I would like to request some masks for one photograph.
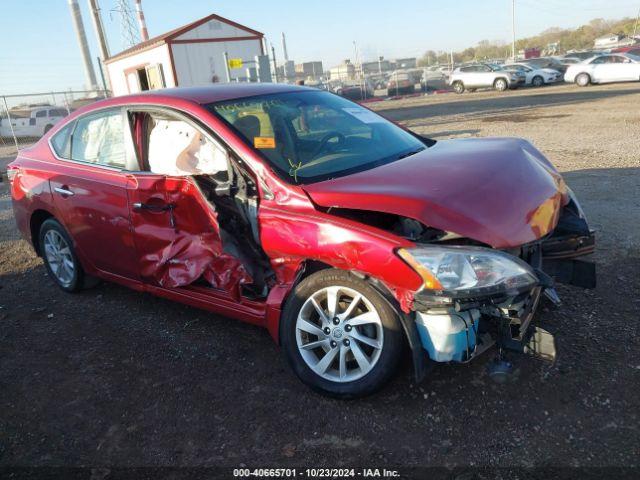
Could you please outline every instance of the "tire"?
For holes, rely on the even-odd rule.
[[[509,87],[508,81],[503,78],[499,78],[495,80],[494,85],[495,90],[502,92],[506,91]]]
[[[532,80],[532,85],[535,87],[542,87],[544,84],[544,79],[540,76],[536,75]]]
[[[459,81],[455,81],[452,86],[453,86],[454,91],[458,94],[460,94],[464,93],[465,89],[463,82]]]
[[[591,77],[586,73],[582,73],[578,75],[577,75],[575,79],[576,84],[581,87],[586,87],[590,85],[591,83]]]
[[[63,290],[67,292],[76,292],[80,290],[84,287],[85,279],[85,274],[75,253],[72,240],[64,228],[57,220],[50,218],[43,223],[40,229],[39,236],[39,245],[40,249],[48,275]]]
[[[402,353],[404,339],[401,323],[389,302],[369,283],[348,272],[329,268],[312,274],[297,285],[285,305],[280,324],[280,337],[284,355],[296,375],[307,385],[319,393],[338,398],[356,398],[369,395],[380,389],[395,373]],[[328,307],[330,298],[336,298],[335,316],[331,320],[331,311]],[[357,316],[361,319],[357,324],[351,325]],[[352,303],[357,298],[357,304]]]

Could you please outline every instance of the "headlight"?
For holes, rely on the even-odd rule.
[[[468,297],[480,297],[498,294],[518,293],[529,289],[537,284],[538,280],[530,266],[518,258],[500,251],[478,247],[449,247],[432,245],[398,250],[398,255],[408,263],[424,280],[423,289],[432,291],[436,294],[453,298]]]

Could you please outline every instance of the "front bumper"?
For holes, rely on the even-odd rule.
[[[594,288],[596,281],[595,265],[591,262],[577,259],[593,252],[595,248],[595,237],[578,208],[570,204],[562,213],[556,229],[547,237],[509,252],[530,264],[538,277],[538,285],[527,291],[501,296],[452,300],[448,303],[438,303],[424,292],[418,292],[414,298],[415,322],[422,345],[432,361],[467,363],[498,343],[499,348],[534,354],[548,360],[555,359],[555,345],[551,335],[531,325],[543,293],[556,303],[560,302],[553,286],[556,282],[587,288]]]

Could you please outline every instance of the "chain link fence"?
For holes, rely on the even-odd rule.
[[[78,91],[61,91],[44,93],[0,96],[0,172],[6,170],[6,165],[14,159],[20,149],[30,146],[36,142],[58,122],[75,110],[85,105],[107,97],[109,92],[102,90],[80,90]]]

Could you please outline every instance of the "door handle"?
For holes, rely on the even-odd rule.
[[[68,187],[64,186],[66,187],[54,187],[54,191],[62,195],[63,196],[73,196],[74,194],[74,192],[70,190],[68,190]]]
[[[140,202],[136,202],[132,204],[133,210],[144,210],[152,212],[164,212],[168,211],[170,218],[170,226],[175,229],[176,225],[174,216],[173,211],[175,209],[176,205],[172,203],[171,204],[155,205],[147,204]]]

